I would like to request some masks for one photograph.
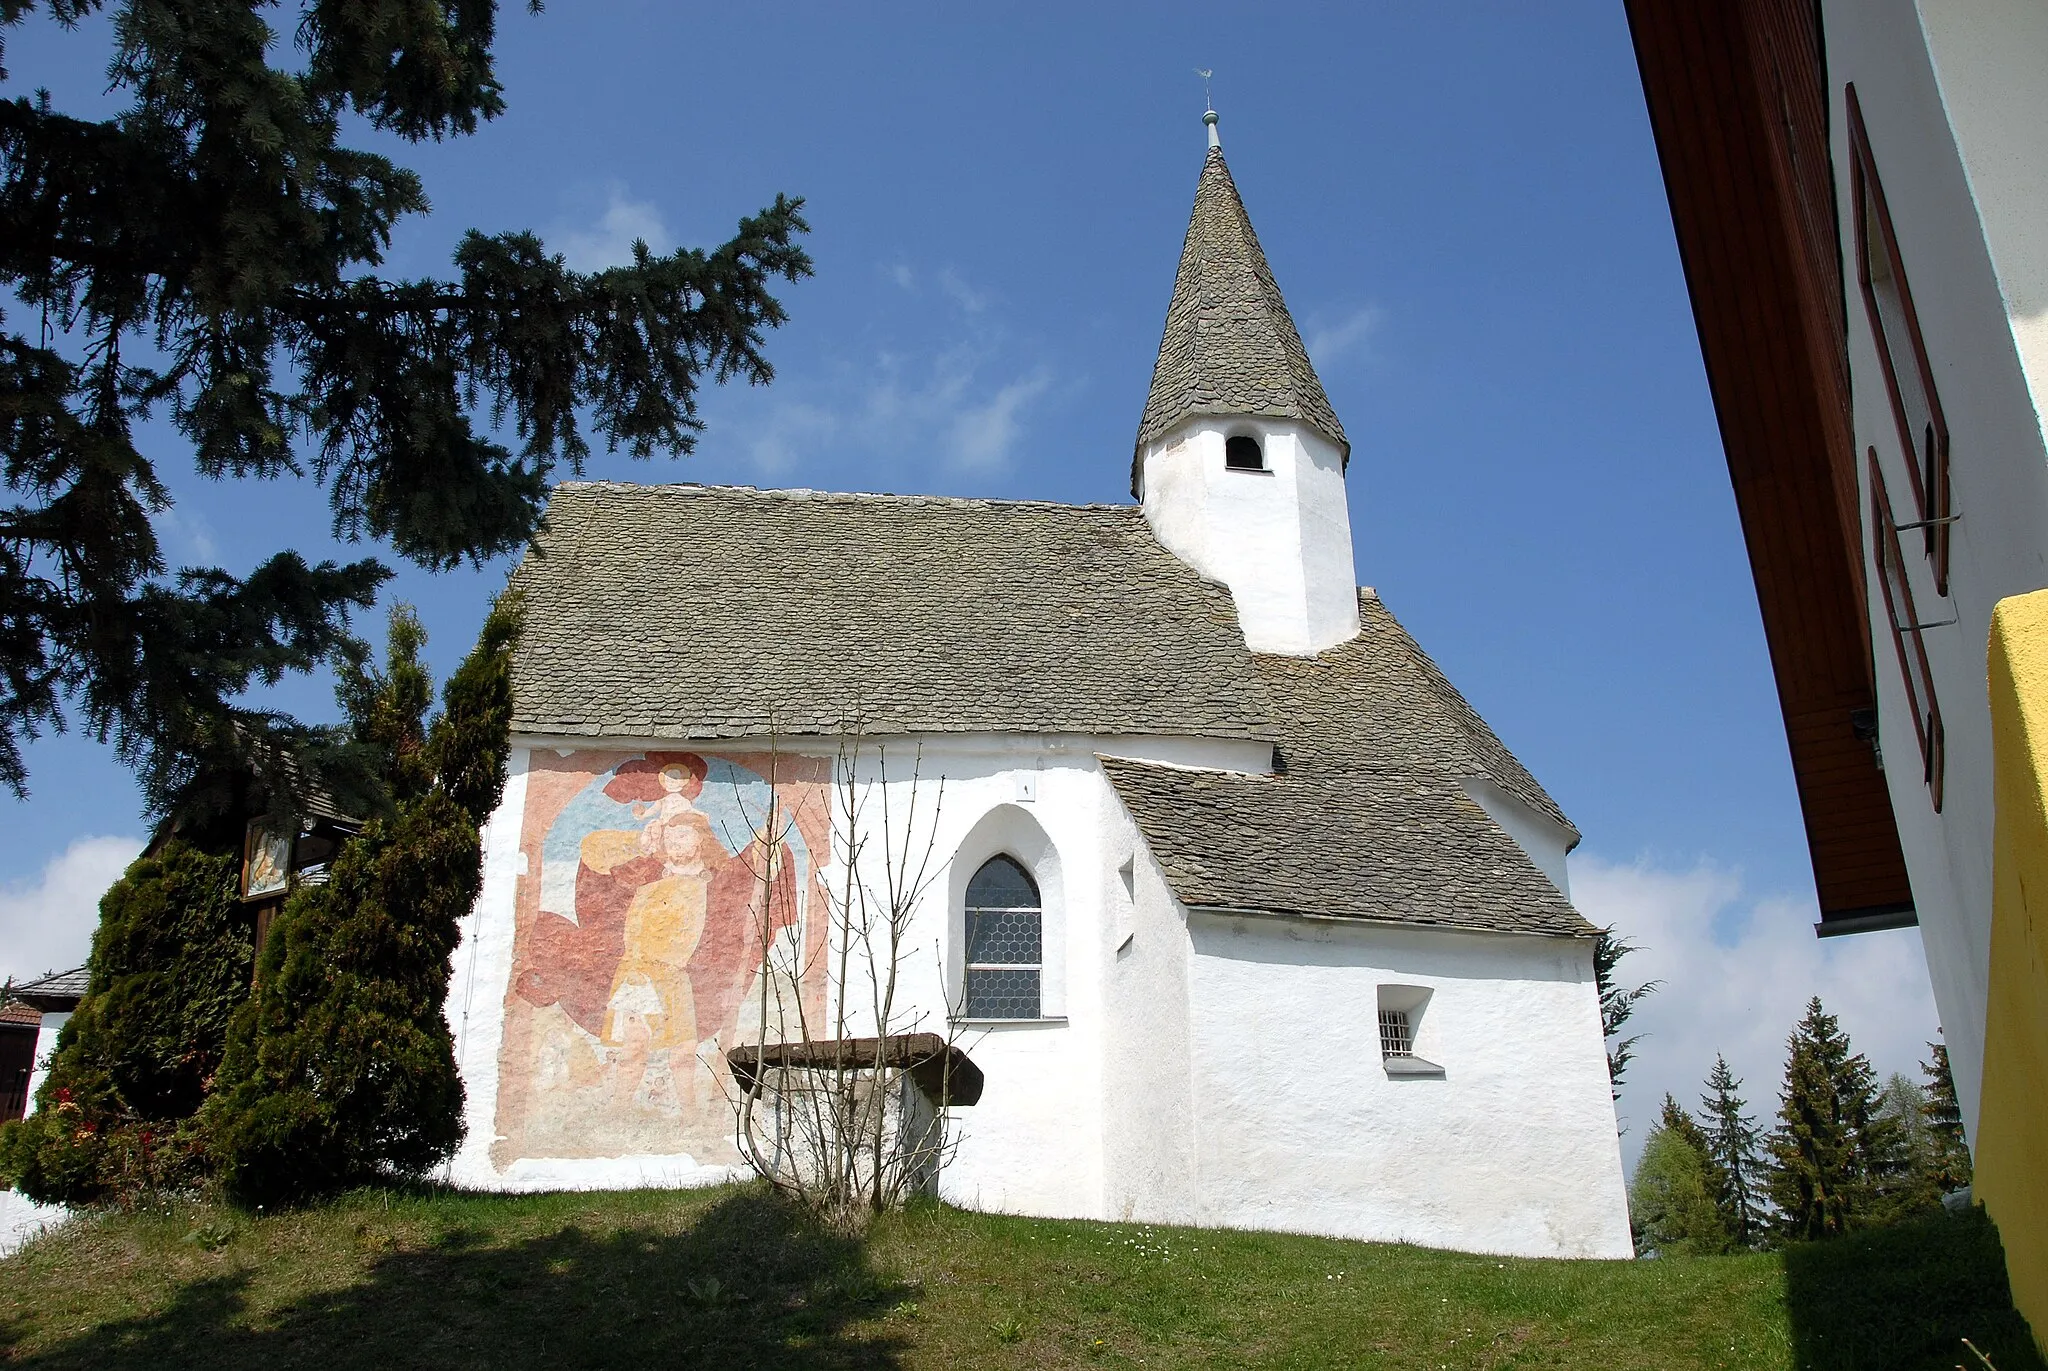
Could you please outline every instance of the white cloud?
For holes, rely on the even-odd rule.
[[[1641,1002],[1626,1031],[1645,1035],[1627,1072],[1620,1106],[1630,1167],[1666,1091],[1697,1112],[1702,1085],[1717,1051],[1725,1055],[1762,1127],[1774,1124],[1787,1038],[1810,997],[1817,994],[1881,1077],[1900,1070],[1914,1077],[1938,1026],[1920,939],[1913,929],[1818,939],[1812,931],[1818,912],[1811,898],[1748,891],[1739,871],[1703,861],[1686,870],[1662,867],[1643,859],[1624,866],[1593,855],[1573,856],[1570,873],[1574,902],[1595,924],[1610,924],[1643,949],[1623,960],[1617,979],[1631,985],[1658,978],[1663,988]]]
[[[99,899],[141,850],[142,839],[128,836],[95,836],[75,839],[64,851],[50,860],[37,878],[0,886],[0,978],[25,979],[84,965],[97,921]]]
[[[652,203],[631,199],[624,183],[615,183],[607,189],[607,206],[592,225],[558,233],[553,244],[573,270],[590,272],[631,262],[633,242],[643,239],[654,252],[666,252],[673,243],[668,229]]]
[[[945,457],[957,469],[975,472],[989,472],[1005,469],[1020,432],[1020,411],[1050,387],[1050,376],[1042,369],[1002,386],[988,401],[963,410],[952,423]]]
[[[893,287],[919,297],[914,333],[868,350],[839,354],[823,372],[784,372],[764,400],[716,418],[720,443],[745,453],[757,475],[773,481],[802,480],[820,467],[859,467],[867,480],[890,481],[911,466],[979,477],[1004,472],[1027,435],[1035,404],[1055,388],[1056,374],[1048,367],[1014,355],[1016,348],[992,307],[993,297],[977,290],[952,266],[927,273],[898,261],[876,263],[877,287]]]
[[[156,515],[156,524],[168,537],[173,559],[182,564],[215,564],[220,556],[209,522],[195,510],[173,504]]]
[[[1309,355],[1318,367],[1328,368],[1344,357],[1360,350],[1368,345],[1383,323],[1384,313],[1378,306],[1363,306],[1335,320],[1317,318],[1311,320],[1311,327],[1305,343]]]
[[[798,400],[774,404],[764,421],[757,424],[741,438],[756,471],[763,477],[778,478],[818,455],[835,437],[840,427],[839,417],[828,409]]]
[[[949,266],[941,270],[938,278],[941,290],[965,312],[972,314],[981,312],[989,304],[989,296],[973,288],[957,270]]]

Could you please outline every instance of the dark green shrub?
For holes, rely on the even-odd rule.
[[[510,652],[517,633],[517,610],[508,601],[493,610],[477,647],[447,684],[442,715],[429,730],[421,718],[428,697],[416,655],[423,638],[408,611],[395,612],[387,670],[380,675],[359,663],[345,673],[342,694],[361,735],[389,750],[395,813],[373,821],[336,856],[327,884],[295,891],[274,922],[257,970],[258,994],[235,1018],[220,1086],[205,1113],[211,1149],[230,1193],[246,1202],[290,1202],[390,1174],[418,1174],[450,1156],[461,1139],[462,1092],[443,1009],[460,920],[471,908],[481,883],[480,825],[496,805],[510,736]]]
[[[89,968],[88,992],[61,1033],[50,1072],[37,1093],[37,1112],[0,1130],[0,1173],[37,1201],[77,1204],[96,1202],[143,1189],[190,1183],[203,1175],[203,1154],[189,1121],[198,1110],[223,1058],[230,1020],[249,995],[253,950],[251,921],[236,900],[237,859],[207,854],[175,838],[133,864],[103,898]]]

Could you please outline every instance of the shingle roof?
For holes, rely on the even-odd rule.
[[[46,1012],[70,1012],[87,990],[89,977],[87,968],[82,968],[51,974],[31,981],[11,983],[7,988],[6,999]]]
[[[1278,717],[1288,721],[1282,745],[1288,767],[1391,767],[1422,770],[1453,779],[1482,776],[1565,829],[1573,846],[1581,836],[1554,800],[1516,758],[1369,588],[1359,594],[1360,636],[1315,658],[1259,655],[1255,660]]]
[[[556,488],[544,533],[512,578],[527,599],[527,624],[515,661],[515,729],[550,735],[703,738],[834,732],[858,722],[868,732],[1053,732],[1270,738],[1265,689],[1241,638],[1229,593],[1165,551],[1134,507],[763,491],[750,488],[573,483]]]
[[[1300,339],[1219,148],[1211,148],[1202,171],[1133,459],[1132,494],[1138,494],[1137,459],[1145,445],[1193,415],[1242,415],[1299,419],[1336,444],[1348,464],[1350,445]]]
[[[1247,776],[1103,758],[1103,765],[1181,901],[1191,906],[1585,937],[1595,931],[1521,849],[1463,790],[1465,779],[1483,775],[1575,833],[1556,806],[1369,591],[1360,596],[1361,636],[1314,659],[1257,657],[1284,731],[1279,745],[1284,770],[1274,776]]]
[[[1228,592],[1165,552],[1136,508],[756,490],[747,488],[576,483],[557,488],[544,534],[512,579],[527,600],[527,624],[515,662],[515,729],[534,735],[679,739],[834,733],[858,723],[869,734],[994,732],[1231,737],[1273,742],[1281,775],[1243,776],[1105,759],[1104,766],[1185,904],[1585,937],[1592,929],[1462,787],[1483,776],[1577,836],[1560,810],[1370,591],[1360,592],[1361,635],[1313,659],[1252,654],[1245,648]]]

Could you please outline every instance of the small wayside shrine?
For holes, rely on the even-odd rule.
[[[449,1009],[467,1093],[467,1137],[451,1179],[494,1189],[704,1184],[735,1174],[734,1071],[856,989],[839,984],[835,913],[884,847],[914,853],[894,1018],[971,1056],[979,1095],[942,1102],[953,1142],[936,1186],[953,1203],[1029,1214],[1282,1229],[1526,1255],[1622,1258],[1632,1250],[1587,922],[1567,898],[1571,822],[1370,591],[1356,586],[1345,478],[1352,448],[1307,356],[1226,166],[1211,113],[1210,142],[1131,468],[1135,507],[583,482],[556,488],[545,534],[512,579],[526,600],[509,781],[486,836],[485,886],[457,955]]]

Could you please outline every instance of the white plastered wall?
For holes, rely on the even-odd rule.
[[[41,1017],[30,1073],[26,1088],[28,1093],[26,1113],[34,1113],[36,1108],[36,1094],[48,1073],[48,1066],[55,1053],[58,1035],[71,1016],[69,1012],[45,1012]]]
[[[1828,0],[1825,9],[1853,403],[1882,749],[1932,982],[1967,1132],[1974,1137],[1980,1089],[1992,895],[1992,772],[1985,655],[1991,609],[2000,598],[2048,586],[2048,465],[2040,403],[2048,377],[2048,142],[2040,134],[2048,124],[2048,9],[2014,0],[1914,4],[1912,0]],[[1876,447],[1898,521],[1919,518],[1856,272],[1845,87],[1854,82],[1950,435],[1953,509],[1962,516],[1951,528],[1949,596],[1937,596],[1919,535],[1900,535],[1919,621],[1939,624],[1923,633],[1947,739],[1943,811],[1934,811],[1875,566],[1866,453]]]
[[[1589,941],[1195,912],[1190,917],[1200,1222],[1221,1226],[1278,1229],[1526,1256],[1624,1258],[1633,1254]],[[1382,986],[1398,986],[1410,1001],[1426,992],[1414,1049],[1444,1070],[1442,1076],[1390,1076],[1378,1051],[1377,1010]]]
[[[1247,645],[1254,651],[1309,656],[1350,640],[1360,631],[1343,459],[1334,446],[1302,424],[1281,420],[1199,418],[1183,424],[1146,447],[1140,465],[1143,510],[1160,542],[1203,575],[1230,588]],[[1224,462],[1227,439],[1239,435],[1257,438],[1264,454],[1264,471],[1232,470]]]
[[[1185,917],[1151,851],[1105,778],[1099,792],[1106,861],[1098,876],[1107,917],[1096,951],[1104,976],[1103,1138],[1104,1217],[1127,1221],[1191,1224],[1199,1221],[1196,1151],[1199,1127],[1194,1108],[1193,1034],[1188,1009],[1192,950]]]
[[[1032,1024],[961,1024],[958,1040],[985,1073],[988,1087],[977,1106],[951,1111],[959,1149],[942,1177],[942,1193],[959,1204],[1042,1215],[1092,1217],[1102,1215],[1104,944],[1113,928],[1104,881],[1116,879],[1105,845],[1111,810],[1126,827],[1095,753],[1254,773],[1270,767],[1271,745],[1241,740],[1002,735],[943,736],[869,741],[855,775],[864,795],[876,802],[884,762],[896,846],[930,847],[934,860],[900,961],[902,1004],[895,1027],[945,1031],[945,1005],[957,1000],[961,897],[972,869],[1000,850],[1017,856],[1038,879],[1047,914],[1044,1019]],[[656,739],[586,739],[516,738],[500,808],[484,829],[484,882],[454,957],[448,1013],[465,1088],[465,1141],[445,1174],[455,1183],[490,1189],[595,1188],[715,1184],[735,1174],[685,1155],[579,1159],[525,1158],[500,1169],[493,1164],[505,1003],[513,972],[517,885],[525,863],[520,846],[529,761],[535,751],[690,749],[718,752],[720,744]],[[868,1032],[873,1018],[858,1010],[866,982],[856,973],[847,1032]],[[862,875],[872,890],[887,884],[872,842]],[[842,853],[823,873],[836,892],[844,873]],[[803,750],[833,756],[836,747],[826,740]]]
[[[941,1029],[957,994],[964,882],[986,858],[1004,851],[1032,870],[1047,910],[1043,1022],[957,1025],[958,1041],[985,1074],[981,1101],[949,1111],[957,1150],[939,1179],[943,1197],[969,1207],[1037,1215],[1284,1228],[1540,1255],[1627,1255],[1620,1167],[1587,945],[1566,940],[1342,926],[1311,921],[1195,916],[1194,928],[1104,774],[1095,752],[1256,771],[1260,748],[1236,742],[974,736],[892,740],[865,755],[855,775],[871,808],[884,757],[898,853],[932,851],[927,883],[903,947],[899,1028]],[[485,885],[455,958],[448,1010],[465,1085],[468,1135],[448,1177],[492,1190],[714,1184],[732,1173],[680,1156],[490,1162],[528,762],[534,749],[567,740],[520,740],[499,812],[485,829]],[[1448,1068],[1441,1081],[1388,1081],[1377,1056],[1376,987],[1389,983],[1430,988],[1419,1044]],[[857,970],[846,1032],[870,1031]],[[863,872],[872,887],[883,880],[872,842]],[[645,740],[604,745],[610,751],[679,744]],[[826,880],[845,876],[838,856]]]

